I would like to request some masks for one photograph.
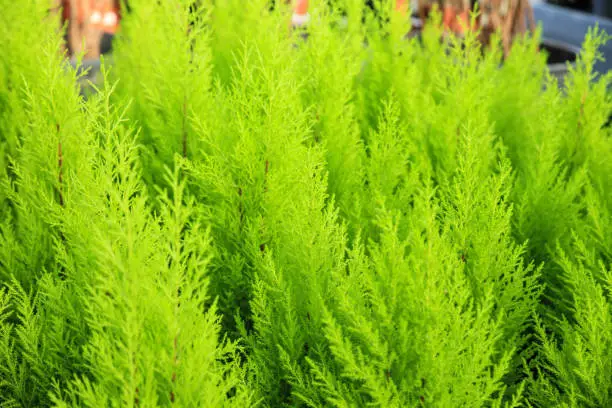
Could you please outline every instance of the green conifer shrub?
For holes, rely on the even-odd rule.
[[[35,0],[16,8],[0,1],[0,89],[0,407],[214,407],[218,406],[311,407],[607,407],[612,401],[612,142],[609,124],[612,102],[608,89],[612,75],[596,76],[592,68],[608,35],[595,28],[587,35],[579,61],[559,89],[537,48],[539,36],[517,40],[510,55],[503,59],[499,39],[483,51],[474,33],[446,41],[435,24],[427,25],[420,40],[403,38],[410,24],[387,0],[378,2],[376,16],[358,0],[313,1],[307,30],[289,28],[290,7],[280,1],[271,8],[268,1],[130,1],[110,62],[103,61],[102,81],[85,101],[78,90],[79,77],[59,52],[61,34],[47,15],[47,0]]]

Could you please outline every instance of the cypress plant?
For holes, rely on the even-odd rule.
[[[58,388],[55,402],[60,406],[148,406],[177,404],[183,406],[198,406],[249,405],[249,394],[244,387],[236,346],[223,340],[219,343],[219,323],[215,305],[208,306],[208,287],[207,266],[210,254],[207,234],[194,214],[192,201],[184,197],[184,183],[180,179],[178,162],[174,170],[167,170],[166,183],[169,189],[158,193],[157,212],[148,207],[148,198],[142,182],[133,132],[122,124],[121,112],[108,106],[109,97],[103,93],[99,111],[92,113],[94,128],[99,137],[96,157],[93,162],[93,179],[82,178],[75,182],[75,196],[82,200],[66,225],[66,235],[77,245],[69,256],[74,273],[88,269],[90,277],[81,288],[83,309],[90,334],[81,351],[89,371],[86,375],[75,378],[66,389]]]
[[[353,101],[355,97],[354,84],[361,68],[364,55],[360,23],[352,22],[356,27],[350,26],[351,30],[343,35],[339,27],[341,16],[337,9],[322,8],[313,17],[313,23],[309,25],[308,41],[299,46],[300,53],[295,56],[303,70],[300,74],[306,79],[303,91],[306,106],[310,107],[312,143],[322,144],[325,151],[329,193],[334,197],[343,217],[349,221],[350,226],[358,223],[362,204],[360,194],[363,189],[365,149],[355,112]]]
[[[37,0],[18,8],[5,5],[0,30],[0,405],[9,407],[82,406],[280,406],[601,407],[610,405],[612,222],[609,74],[597,78],[592,69],[608,36],[595,29],[587,35],[582,55],[561,88],[546,71],[544,55],[537,50],[540,33],[514,42],[512,52],[503,59],[498,37],[483,51],[474,32],[461,39],[445,38],[436,24],[427,25],[420,39],[404,39],[410,22],[387,1],[376,2],[376,16],[357,0],[311,3],[311,20],[307,28],[290,29],[290,6],[263,1],[130,1],[110,65],[104,62],[103,81],[86,101],[79,95],[78,76],[62,56],[59,23],[48,18],[47,1]]]
[[[197,153],[200,147],[199,139],[195,133],[193,117],[200,118],[207,115],[210,88],[211,54],[209,45],[207,23],[210,10],[202,5],[193,5],[191,0],[166,2],[130,1],[131,10],[123,20],[122,29],[113,54],[116,77],[122,85],[117,88],[118,99],[129,101],[130,118],[141,126],[141,160],[145,169],[143,175],[152,189],[151,194],[155,193],[153,186],[163,184],[165,175],[164,166],[172,166],[175,153],[187,158]]]
[[[77,351],[87,333],[79,315],[78,299],[67,282],[78,277],[67,275],[61,259],[68,245],[60,227],[66,207],[72,205],[66,200],[70,190],[70,174],[81,171],[88,158],[88,134],[82,130],[86,125],[74,71],[69,70],[60,51],[60,40],[55,21],[48,19],[46,1],[34,1],[19,7],[3,3],[8,12],[3,14],[3,26],[6,30],[0,52],[4,75],[1,90],[3,97],[1,130],[3,151],[2,191],[0,249],[0,289],[3,293],[3,311],[0,323],[1,340],[0,363],[0,403],[6,406],[46,406],[50,404],[49,393],[54,383],[65,383],[73,373],[81,373],[83,360]]]

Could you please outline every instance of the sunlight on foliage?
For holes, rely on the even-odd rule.
[[[444,41],[437,25],[428,25],[419,38],[403,38],[411,23],[387,1],[376,2],[377,14],[357,0],[311,1],[312,18],[305,32],[289,27],[291,8],[282,2],[254,1],[131,1],[110,58],[103,60],[101,80],[85,98],[79,87],[79,76],[61,53],[61,34],[48,16],[48,0],[33,0],[16,7],[0,0],[0,131],[0,407],[327,407],[612,407],[612,201],[611,74],[597,75],[593,68],[609,35],[594,27],[585,38],[582,54],[560,88],[547,71],[545,55],[538,51],[539,31],[531,38],[517,39],[507,59],[495,35],[490,49],[482,50],[475,33]]]

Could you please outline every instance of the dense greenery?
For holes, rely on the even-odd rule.
[[[360,0],[334,2],[347,16],[314,0],[308,40],[289,30],[289,7],[268,8],[268,0],[202,2],[131,0],[109,68],[96,93],[83,100],[76,75],[59,52],[60,35],[47,15],[47,0],[31,0],[13,8],[9,0],[0,0],[0,269],[0,407],[308,406],[366,407],[603,407],[612,406],[612,138],[607,121],[612,110],[611,75],[597,76],[591,70],[608,35],[593,29],[586,38],[582,55],[561,90],[548,72],[536,38],[517,42],[502,67],[499,42],[484,54],[472,33],[462,42],[441,42],[436,25],[429,25],[420,40],[403,40],[409,24],[388,2],[375,18]]]

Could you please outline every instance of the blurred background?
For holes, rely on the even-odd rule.
[[[593,14],[610,18],[612,18],[612,1],[608,0],[549,0],[547,3],[560,6]],[[542,2],[541,0],[536,2]]]
[[[573,61],[589,28],[596,25],[612,34],[612,0],[530,0],[536,22],[542,25],[545,39],[544,49],[551,53],[550,62],[560,64]],[[66,39],[66,48],[70,56],[83,55],[88,64],[94,64],[101,54],[109,54],[112,50],[112,40],[120,27],[122,13],[128,13],[130,8],[128,1],[112,0],[50,0],[54,2],[52,10],[61,14],[61,22],[67,26]],[[612,42],[601,50],[607,61],[598,63],[595,68],[603,74],[612,68]],[[412,3],[413,21],[418,21],[418,0],[400,1],[398,3]],[[304,0],[280,0],[294,3],[296,11],[299,3],[309,3]],[[456,0],[420,0],[421,4],[438,1],[451,3]],[[496,0],[500,3],[518,0]],[[478,0],[463,0],[468,3],[474,3]],[[364,0],[365,3],[372,3],[372,0]],[[491,4],[496,4],[495,1],[487,0]],[[122,10],[123,3],[126,10]]]
[[[73,56],[83,53],[86,59],[96,59],[101,54],[110,52],[112,47],[112,40],[120,25],[121,13],[121,0],[53,0],[52,11],[61,15],[61,24],[66,26],[65,45],[69,55]],[[124,0],[123,4],[127,4]]]

